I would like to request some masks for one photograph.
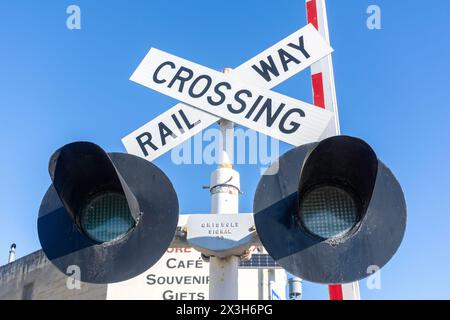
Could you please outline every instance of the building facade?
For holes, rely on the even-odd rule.
[[[68,300],[73,299],[77,300],[88,299],[94,299],[101,300],[106,299],[107,291],[107,284],[94,284],[82,283],[80,288],[75,288],[71,283],[72,279],[58,270],[46,257],[42,250],[33,253],[8,264],[0,267],[0,300],[21,300],[51,300],[55,299],[62,300]]]
[[[121,282],[109,284],[91,284],[77,281],[77,269],[70,270],[65,274],[58,270],[46,257],[42,249],[8,264],[0,267],[0,299],[25,300],[81,300],[85,299],[92,300],[142,299],[147,300],[197,300],[208,299],[209,293],[209,263],[200,258],[200,253],[191,248],[177,249],[169,248],[157,264],[137,277]],[[239,270],[239,299],[262,300],[273,298],[286,299],[286,272],[280,268],[274,268],[273,260],[265,254],[254,254],[251,260],[241,263]]]

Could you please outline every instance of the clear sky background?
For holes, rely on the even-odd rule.
[[[47,168],[49,156],[59,147],[72,141],[85,140],[96,142],[109,151],[125,151],[120,139],[175,104],[175,100],[131,82],[128,78],[152,46],[212,68],[235,67],[305,25],[304,1],[260,1],[255,0],[235,1],[16,1],[0,3],[0,263],[6,263],[10,242],[16,242],[18,256],[26,255],[40,248],[35,225],[41,200],[50,183]],[[450,181],[450,90],[449,86],[450,62],[450,1],[440,0],[427,2],[415,0],[328,0],[329,20],[342,133],[362,138],[372,145],[378,155],[393,171],[404,189],[408,207],[408,223],[405,238],[397,254],[381,271],[381,290],[368,290],[364,280],[360,282],[362,299],[450,298]],[[169,153],[154,161],[170,178],[178,194],[181,213],[206,213],[210,211],[209,193],[201,187],[208,184],[213,165],[174,165]],[[240,212],[251,212],[254,192],[259,178],[260,165],[239,165],[243,194],[240,201]],[[309,69],[273,89],[308,102],[312,102]],[[382,14],[382,30],[368,30],[366,9],[371,3],[380,6]],[[68,30],[66,9],[71,3],[81,7],[81,30]],[[323,299],[327,297],[327,286],[304,283],[304,299]],[[281,143],[281,151],[290,147]]]

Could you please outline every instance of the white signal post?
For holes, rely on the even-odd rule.
[[[340,131],[336,93],[332,60],[332,56],[328,55],[317,62],[311,65],[311,74],[313,93],[313,104],[332,112],[334,116],[327,129],[323,134],[322,139],[332,136],[340,135]],[[328,44],[330,43],[326,6],[326,0],[306,0],[306,5],[307,19],[319,32]],[[330,300],[360,300],[360,294],[358,281],[353,283],[343,284],[329,285],[329,294]]]
[[[233,122],[223,119],[219,120],[220,130],[220,151],[218,159],[218,167],[211,175],[210,185],[211,201],[211,214],[238,214],[239,206],[240,176],[238,172],[232,168],[234,156],[234,126]],[[240,258],[236,256],[229,256],[224,258],[214,257],[210,257],[210,273],[209,298],[212,300],[238,300],[238,270]],[[229,74],[232,70],[226,67],[223,74]]]
[[[231,74],[231,68],[224,71],[227,77],[213,70],[153,48],[149,52],[130,78],[130,80],[184,102],[176,105],[168,111],[122,139],[128,153],[139,156],[151,161],[215,122],[219,122],[222,141],[218,168],[212,173],[210,184],[212,214],[238,214],[238,199],[240,188],[239,173],[232,168],[234,131],[233,122],[240,124],[296,146],[325,139],[340,134],[339,121],[331,52],[325,0],[305,0],[308,21],[308,25],[279,42],[235,69]],[[210,257],[210,299],[223,299],[232,300],[238,298],[237,272],[239,263],[239,257],[231,256],[226,258]],[[311,67],[313,95],[313,105],[270,91],[270,89],[307,67]],[[211,97],[207,93],[212,84],[228,87],[235,98],[245,93],[254,99],[252,108],[243,103],[240,111],[219,107],[219,103],[228,105],[226,98],[211,102]],[[329,285],[330,299],[334,300],[351,299],[360,300],[358,282],[348,284]],[[275,115],[271,121],[261,116],[265,109],[272,108],[272,103],[282,106],[285,113],[279,120]],[[287,117],[296,112],[304,122],[295,122],[298,129],[286,128]],[[207,81],[206,89],[197,93],[194,88],[202,79]],[[191,80],[189,90],[183,83]],[[189,70],[188,75],[180,76],[183,71]],[[172,86],[178,81],[178,89]],[[254,115],[257,106],[260,110]],[[261,100],[266,101],[261,105]]]

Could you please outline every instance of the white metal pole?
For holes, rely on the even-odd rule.
[[[273,293],[275,282],[275,270],[273,269],[269,269],[267,270],[268,280],[268,298],[269,300],[273,300]]]
[[[332,112],[334,116],[334,121],[330,121],[330,124],[322,137],[323,139],[331,136],[340,135],[340,129],[334,75],[332,57],[328,55],[311,66],[311,74],[313,90],[314,104],[319,107],[324,108]],[[306,0],[307,19],[309,23],[313,24],[325,40],[330,44],[330,40],[327,16],[326,4],[326,0]],[[360,294],[358,282],[338,285],[329,285],[330,300],[360,300]]]
[[[232,169],[234,150],[234,124],[228,120],[222,119],[219,121],[220,129],[220,151],[218,159],[218,167],[211,175],[210,185],[211,199],[211,214],[238,214],[239,206],[240,177],[238,172]],[[225,258],[214,257],[210,257],[210,269],[209,298],[212,300],[238,300],[238,269],[240,258],[236,256],[230,256]],[[225,69],[223,73],[227,74],[232,69]]]

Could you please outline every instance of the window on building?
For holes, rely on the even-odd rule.
[[[34,283],[27,283],[23,288],[22,296],[22,300],[32,300],[33,291]]]

